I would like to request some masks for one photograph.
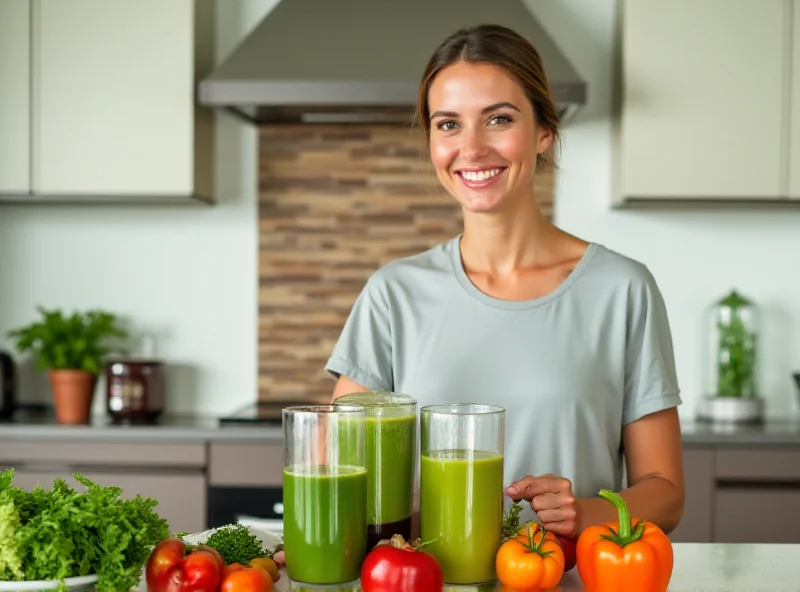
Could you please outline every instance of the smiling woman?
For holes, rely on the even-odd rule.
[[[507,417],[503,471],[508,499],[527,500],[546,528],[563,537],[575,537],[586,527],[616,518],[611,507],[597,496],[601,489],[620,491],[633,514],[672,531],[682,515],[684,492],[677,407],[680,402],[667,310],[656,282],[645,265],[594,242],[576,237],[550,223],[537,206],[533,179],[559,140],[558,118],[538,51],[526,40],[504,26],[484,25],[455,32],[434,52],[420,84],[418,116],[439,181],[463,208],[464,233],[426,252],[389,263],[372,275],[354,306],[326,367],[338,380],[332,396],[370,389],[404,392],[417,399],[419,407],[457,403],[493,404],[505,408]]]

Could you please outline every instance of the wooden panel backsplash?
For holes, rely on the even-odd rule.
[[[259,176],[259,399],[277,398],[324,402],[330,398],[334,382],[323,368],[353,304],[371,272],[391,260],[421,252],[458,234],[462,229],[461,209],[438,185],[418,130],[400,126],[371,126],[299,125],[263,127],[260,132]],[[537,196],[544,211],[550,216],[553,191],[552,174],[539,174]]]

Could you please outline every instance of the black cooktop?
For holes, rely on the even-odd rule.
[[[307,404],[299,401],[283,401],[275,400],[273,401],[260,401],[241,408],[227,416],[220,417],[219,421],[221,425],[259,424],[280,426],[282,423],[282,410],[286,407]]]

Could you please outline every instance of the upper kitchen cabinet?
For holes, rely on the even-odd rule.
[[[790,121],[789,182],[789,197],[795,200],[800,200],[800,2],[795,2],[793,13],[793,41],[792,74],[791,105],[794,109],[790,117]]]
[[[28,121],[30,149],[29,192],[22,200],[174,202],[210,201],[212,194],[212,152],[213,114],[195,103],[196,80],[211,69],[213,42],[213,0],[72,0],[65,2],[46,0],[11,1],[11,5],[24,4],[30,9],[30,22],[17,28],[30,32],[30,65],[28,78],[19,74],[11,99],[3,98],[7,90],[0,89],[1,121],[12,113],[22,121]],[[26,119],[20,107],[19,87],[30,88],[30,117]],[[0,42],[23,45],[15,31],[11,38]],[[9,150],[3,146],[10,139],[0,140],[0,150]],[[8,178],[0,179],[2,185],[10,184]],[[4,1],[2,11],[10,11]],[[12,71],[21,69],[18,61]]]
[[[30,0],[4,0],[0,5],[0,194],[24,194],[30,192],[30,151],[29,132],[30,110],[30,86],[29,81],[30,63]]]
[[[617,205],[680,201],[707,202],[786,199],[788,193],[789,143],[787,131],[791,107],[800,101],[792,100],[790,84],[792,0],[621,0],[621,101],[617,142],[618,173],[614,196]],[[800,187],[800,124],[800,111],[794,110],[794,194]]]

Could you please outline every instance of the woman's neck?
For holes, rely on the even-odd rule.
[[[464,212],[464,231],[461,243],[462,259],[466,268],[478,272],[501,277],[523,269],[548,264],[553,252],[553,240],[560,233],[543,215],[532,197],[502,211],[487,213]]]

